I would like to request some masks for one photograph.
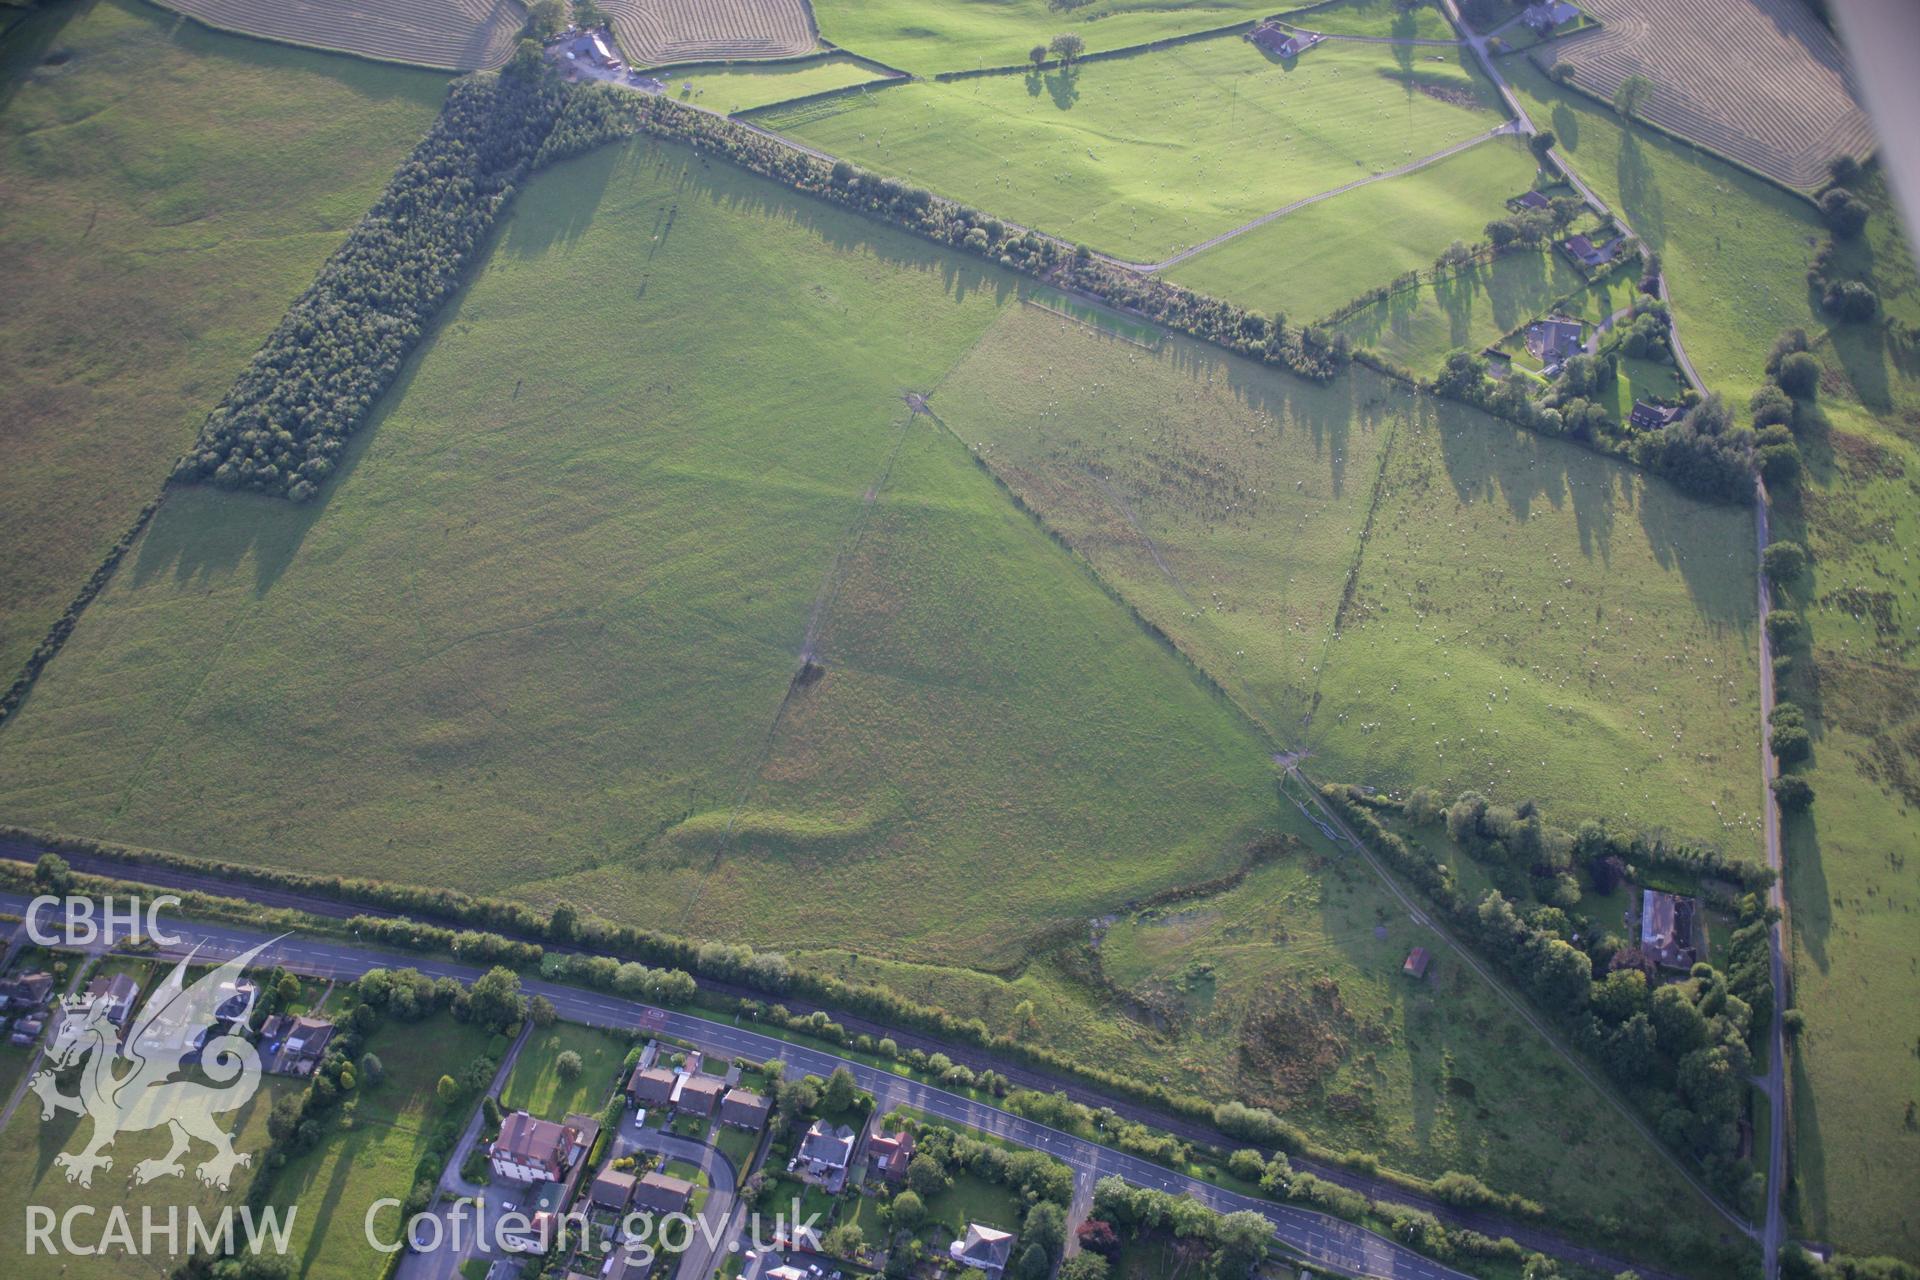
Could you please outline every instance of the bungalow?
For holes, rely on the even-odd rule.
[[[1582,12],[1577,6],[1564,0],[1542,0],[1529,6],[1523,11],[1522,21],[1538,34],[1544,34],[1580,17]]]
[[[874,1133],[868,1142],[867,1157],[870,1171],[890,1182],[898,1183],[904,1180],[907,1167],[913,1156],[916,1143],[913,1133],[903,1132],[895,1134]]]
[[[764,1125],[770,1112],[770,1102],[761,1095],[742,1088],[734,1088],[727,1091],[721,1101],[719,1118],[722,1124],[757,1132]]]
[[[0,1010],[13,1009],[21,1010],[38,1008],[46,1003],[52,994],[53,980],[49,973],[42,971],[18,976],[0,984]]]
[[[634,1187],[632,1200],[636,1208],[657,1213],[682,1213],[691,1200],[694,1189],[692,1182],[655,1171],[645,1174]]]
[[[1560,316],[1556,316],[1534,322],[1527,329],[1525,342],[1528,352],[1546,366],[1557,366],[1570,356],[1580,352],[1584,345],[1584,322]]]
[[[1630,414],[1630,425],[1634,430],[1649,431],[1663,430],[1685,414],[1682,408],[1644,400],[1636,400]]]
[[[964,1236],[950,1244],[950,1256],[963,1266],[980,1269],[990,1277],[997,1277],[1003,1272],[1010,1257],[1013,1240],[1011,1233],[970,1222]]]
[[[1558,247],[1579,265],[1590,270],[1610,263],[1617,255],[1625,237],[1617,235],[1603,245],[1596,246],[1586,234],[1577,234],[1557,243]]]
[[[1403,965],[1403,974],[1418,979],[1425,978],[1430,964],[1430,953],[1423,947],[1415,946],[1408,954]]]
[[[804,1180],[824,1186],[837,1193],[844,1182],[857,1135],[846,1125],[831,1126],[824,1120],[816,1120],[807,1132],[789,1168]]]
[[[670,1069],[651,1067],[638,1067],[628,1083],[628,1091],[636,1105],[641,1107],[666,1105],[671,1102],[678,1080],[677,1074]]]
[[[1318,33],[1291,30],[1273,21],[1267,21],[1259,24],[1244,36],[1263,51],[1274,57],[1289,58],[1297,56],[1321,41],[1322,37]]]
[[[703,1074],[682,1075],[671,1102],[675,1111],[709,1119],[718,1106],[720,1097],[725,1090],[724,1080],[720,1077]]]
[[[1694,924],[1698,905],[1695,899],[1647,889],[1642,891],[1639,949],[1661,967],[1684,970],[1690,968],[1698,957],[1694,942]]]
[[[131,1012],[140,990],[139,984],[130,976],[124,973],[115,975],[110,979],[100,977],[88,983],[87,994],[92,1000],[105,1002],[109,1021],[116,1026],[124,1025]]]
[[[1541,191],[1531,190],[1506,201],[1508,208],[1516,212],[1551,210],[1552,200]]]
[[[563,1182],[584,1156],[591,1142],[575,1124],[558,1124],[533,1117],[525,1111],[516,1111],[503,1119],[498,1136],[488,1149],[493,1171],[500,1177],[517,1183]]]
[[[592,1205],[619,1213],[624,1213],[634,1194],[636,1179],[633,1174],[607,1168],[597,1175],[590,1188],[589,1199]]]
[[[263,1067],[269,1074],[300,1076],[309,1076],[323,1059],[334,1032],[334,1024],[329,1020],[308,1015],[275,1014],[262,1023],[260,1035]]]

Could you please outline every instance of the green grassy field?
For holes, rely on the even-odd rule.
[[[1661,826],[1757,858],[1757,695],[1751,518],[1743,509],[1701,505],[1575,446],[1538,438],[1357,371],[1328,388],[1309,388],[1180,342],[1152,355],[1031,309],[1006,317],[933,398],[937,412],[1102,573],[1234,695],[1281,746],[1311,748],[1319,777],[1537,799],[1551,812]],[[1341,634],[1333,634],[1349,572],[1358,566]]]
[[[1279,13],[1279,18],[1292,25],[1318,32],[1404,39],[1456,40],[1459,36],[1438,5],[1430,0],[1417,0],[1409,6],[1400,0],[1334,0],[1334,2]]]
[[[1505,200],[1532,187],[1537,165],[1519,138],[1495,138],[1415,173],[1371,184],[1304,208],[1237,237],[1167,270],[1164,274],[1199,291],[1268,313],[1308,320],[1324,317],[1346,302],[1409,271],[1431,267],[1438,255],[1456,240],[1470,245],[1482,239],[1487,222],[1506,215]]]
[[[303,509],[196,489],[177,494],[0,740],[0,805],[18,820],[237,857],[580,902],[625,919],[742,941],[859,940],[917,957],[1011,964],[1054,923],[1235,866],[1277,810],[1262,742],[996,492],[965,451],[900,402],[903,390],[930,387],[1015,296],[1011,279],[679,151],[633,147],[600,152],[548,174],[525,192],[484,271],[405,374],[323,502]],[[803,649],[824,663],[824,678],[792,687]],[[777,308],[738,305],[770,287],[786,300]],[[976,892],[992,867],[993,901]]]
[[[1808,615],[1813,662],[1782,680],[1781,695],[1807,707],[1817,746],[1810,774],[1819,795],[1811,817],[1791,820],[1784,829],[1796,999],[1809,1023],[1794,1064],[1794,1205],[1802,1232],[1852,1252],[1920,1258],[1920,1233],[1902,1189],[1920,1179],[1920,1150],[1904,1117],[1912,1097],[1912,1043],[1888,1012],[1920,1002],[1910,913],[1920,902],[1916,868],[1900,853],[1920,825],[1920,666],[1912,653],[1912,619],[1920,616],[1920,575],[1905,550],[1917,535],[1911,476],[1920,461],[1914,424],[1920,414],[1920,361],[1879,324],[1829,329],[1804,274],[1825,230],[1809,203],[1650,130],[1625,130],[1611,113],[1548,82],[1520,58],[1504,62],[1535,117],[1556,131],[1577,167],[1663,255],[1682,338],[1708,384],[1740,402],[1764,378],[1763,361],[1776,333],[1790,325],[1807,329],[1824,369],[1818,405],[1801,427],[1809,484],[1776,495],[1775,536],[1803,539],[1814,553],[1815,569],[1788,599]],[[1866,241],[1842,255],[1843,264],[1870,277],[1888,312],[1909,324],[1920,319],[1920,283],[1877,179],[1862,187],[1876,209]]]
[[[66,1171],[52,1164],[58,1153],[83,1150],[92,1131],[92,1121],[63,1112],[43,1123],[38,1098],[28,1094],[0,1136],[0,1209],[15,1226],[17,1246],[9,1248],[9,1263],[24,1280],[38,1280],[82,1274],[124,1280],[162,1280],[185,1258],[185,1219],[191,1207],[212,1222],[223,1207],[243,1202],[253,1171],[245,1167],[235,1170],[227,1192],[203,1184],[194,1172],[212,1149],[197,1141],[183,1159],[184,1176],[158,1178],[142,1186],[132,1186],[132,1170],[139,1161],[162,1158],[172,1146],[168,1129],[153,1129],[119,1134],[109,1150],[113,1168],[95,1172],[90,1189],[67,1181]],[[81,1208],[72,1221],[75,1242],[83,1247],[101,1243],[114,1208],[126,1212],[137,1246],[143,1210],[162,1222],[175,1207],[183,1219],[178,1253],[168,1252],[164,1236],[155,1238],[156,1255],[148,1257],[118,1246],[79,1262],[70,1255],[26,1248],[27,1206],[41,1206],[60,1216]],[[275,1099],[294,1085],[269,1078],[243,1107],[218,1115],[232,1136],[235,1151],[258,1157],[268,1144],[266,1124]],[[294,1232],[303,1225],[295,1216]]]
[[[0,434],[9,464],[0,470],[0,671],[7,682],[162,479],[237,371],[434,119],[446,77],[221,35],[131,0],[56,4],[23,20],[0,51],[0,364]]]
[[[607,1031],[571,1023],[557,1023],[545,1030],[536,1029],[509,1073],[499,1098],[505,1111],[525,1110],[538,1117],[558,1122],[571,1112],[598,1115],[615,1089],[616,1081],[631,1043],[628,1037]],[[556,1067],[560,1054],[571,1051],[579,1055],[584,1067],[580,1075],[570,1082],[562,1079]]]
[[[1558,253],[1543,251],[1508,254],[1395,294],[1358,312],[1337,327],[1357,344],[1376,350],[1399,365],[1426,376],[1438,370],[1447,354],[1455,350],[1480,351],[1517,327],[1566,303],[1572,306],[1584,297],[1587,283]]]
[[[1258,19],[1272,10],[1257,0],[1100,0],[1063,9],[1044,0],[994,0],[990,3],[926,0],[820,0],[813,7],[822,36],[848,50],[923,77],[949,71],[1026,64],[1030,48],[1066,31],[1080,34],[1089,52],[1114,49]]]
[[[1227,37],[1046,74],[989,76],[943,84],[928,83],[768,112],[759,121],[834,154],[1009,218],[1123,257],[1154,261],[1283,205],[1426,155],[1499,124],[1489,84],[1462,63],[1457,51],[1355,43],[1324,43],[1287,67],[1240,38]]]
[[[299,1207],[289,1254],[301,1280],[362,1278],[377,1273],[384,1259],[367,1240],[365,1225],[370,1206],[381,1197],[405,1198],[413,1184],[414,1172],[438,1127],[445,1123],[464,1124],[476,1103],[472,1098],[450,1110],[437,1099],[434,1088],[442,1073],[458,1074],[488,1047],[489,1032],[443,1014],[416,1024],[387,1023],[368,1041],[368,1050],[379,1057],[386,1073],[382,1084],[357,1091],[350,1126],[335,1122],[317,1148],[293,1158],[273,1177],[269,1202]],[[373,1224],[384,1239],[393,1239],[399,1232],[398,1213],[390,1210]]]
[[[856,59],[836,56],[798,63],[756,65],[748,63],[662,71],[661,76],[670,83],[669,96],[675,100],[729,113],[757,108],[803,96],[878,81],[878,73]]]

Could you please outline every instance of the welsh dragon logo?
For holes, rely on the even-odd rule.
[[[234,1168],[251,1164],[251,1155],[234,1151],[228,1131],[214,1116],[242,1108],[258,1091],[262,1068],[256,1048],[242,1036],[254,999],[239,988],[241,973],[271,941],[236,956],[188,986],[185,975],[199,948],[181,959],[122,1036],[110,1018],[107,998],[84,995],[63,998],[58,1029],[47,1051],[50,1067],[37,1073],[29,1085],[41,1098],[43,1122],[65,1110],[92,1119],[92,1133],[83,1151],[55,1156],[68,1181],[91,1187],[94,1171],[113,1167],[107,1151],[119,1134],[168,1127],[172,1148],[162,1157],[140,1161],[132,1171],[135,1184],[185,1173],[182,1161],[196,1138],[214,1151],[195,1171],[201,1182],[226,1190]],[[56,1078],[84,1059],[77,1097],[61,1093]],[[183,1059],[197,1052],[203,1079],[180,1079]]]

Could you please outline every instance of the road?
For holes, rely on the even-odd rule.
[[[1467,1280],[1471,1278],[1378,1235],[1325,1214],[1239,1195],[1151,1162],[1104,1147],[993,1106],[816,1049],[798,1045],[744,1027],[674,1010],[665,1010],[611,995],[524,977],[522,985],[526,994],[547,996],[563,1020],[633,1032],[661,1032],[720,1054],[760,1060],[779,1058],[801,1072],[825,1076],[843,1065],[885,1106],[910,1106],[942,1120],[986,1130],[1016,1144],[1051,1153],[1084,1177],[1117,1175],[1132,1183],[1190,1196],[1226,1213],[1244,1209],[1261,1213],[1273,1224],[1277,1240],[1326,1271],[1381,1280]],[[350,980],[376,967],[412,967],[427,975],[473,982],[483,968],[422,958],[328,938],[304,939],[296,936],[275,941],[258,960],[310,976]],[[197,949],[201,960],[230,957],[258,946],[272,935],[238,927],[168,920],[180,943],[157,951],[170,959]],[[0,910],[24,913],[28,899],[18,893],[0,893]]]
[[[675,1274],[693,1278],[710,1276],[716,1265],[716,1253],[734,1241],[737,1233],[736,1213],[739,1175],[728,1160],[713,1146],[657,1129],[642,1128],[637,1113],[628,1112],[614,1141],[614,1155],[619,1156],[644,1151],[679,1159],[698,1167],[706,1175],[710,1189],[708,1200],[697,1216],[706,1224],[721,1223],[724,1228],[716,1231],[695,1230]]]

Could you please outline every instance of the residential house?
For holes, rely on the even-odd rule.
[[[612,1210],[617,1213],[624,1213],[633,1196],[637,1179],[633,1174],[608,1168],[602,1171],[595,1178],[589,1191],[589,1200],[596,1207]]]
[[[1624,241],[1624,237],[1617,235],[1602,245],[1596,246],[1588,235],[1577,234],[1557,243],[1558,247],[1578,264],[1589,270],[1604,266],[1613,261]]]
[[[1544,34],[1580,17],[1582,12],[1577,6],[1564,0],[1542,0],[1529,6],[1522,12],[1522,21],[1538,34]]]
[[[868,1165],[873,1174],[893,1183],[904,1181],[907,1167],[914,1154],[916,1140],[913,1134],[905,1131],[894,1134],[885,1134],[877,1131],[870,1137],[867,1147]]]
[[[727,1091],[721,1101],[719,1118],[722,1124],[755,1132],[765,1125],[770,1111],[770,1101],[761,1095],[742,1088],[734,1088]]]
[[[1281,58],[1296,57],[1323,39],[1318,33],[1292,30],[1270,20],[1259,24],[1246,34],[1245,38],[1270,55]]]
[[[1508,199],[1506,205],[1516,212],[1551,210],[1552,204],[1550,198],[1540,191],[1529,191],[1521,195]]]
[[[963,1237],[950,1244],[950,1256],[964,1267],[978,1268],[990,1277],[997,1277],[1003,1272],[1010,1258],[1013,1240],[1012,1233],[970,1222]]]
[[[766,1280],[812,1280],[805,1270],[790,1263],[786,1263],[762,1273]]]
[[[628,1084],[628,1091],[636,1105],[642,1107],[668,1105],[672,1099],[678,1080],[677,1074],[669,1069],[643,1066],[636,1069]]]
[[[725,1089],[724,1079],[704,1074],[682,1074],[671,1102],[676,1112],[710,1119],[718,1106],[720,1098]]]
[[[1634,430],[1649,431],[1663,430],[1685,414],[1682,408],[1644,400],[1636,400],[1630,414],[1630,425]]]
[[[662,1214],[684,1212],[692,1197],[695,1185],[684,1179],[654,1171],[645,1174],[634,1186],[632,1201],[636,1209]]]
[[[1426,977],[1430,962],[1430,954],[1424,947],[1415,946],[1408,954],[1403,965],[1403,974],[1418,979]]]
[[[124,1026],[131,1013],[140,991],[139,984],[129,975],[122,973],[109,978],[96,978],[88,984],[87,995],[97,1001],[105,1001],[108,1019],[114,1026]]]
[[[495,1175],[510,1181],[526,1184],[548,1181],[565,1184],[592,1143],[575,1123],[559,1124],[536,1118],[524,1111],[516,1111],[503,1119],[498,1135],[488,1149]]]
[[[813,1122],[788,1168],[804,1180],[824,1187],[836,1193],[843,1187],[856,1139],[855,1131],[845,1125],[833,1126],[823,1119]]]
[[[27,1046],[32,1044],[44,1030],[45,1022],[44,1017],[25,1017],[16,1022],[9,1037],[10,1043],[17,1046]]]
[[[1642,892],[1639,949],[1659,966],[1672,969],[1689,970],[1698,957],[1694,942],[1694,926],[1698,905],[1697,900],[1646,888]]]
[[[53,989],[53,980],[51,974],[41,971],[17,976],[0,984],[0,1010],[29,1010],[41,1007],[50,999]]]
[[[1584,346],[1584,322],[1562,316],[1556,316],[1534,322],[1526,330],[1525,341],[1528,352],[1548,368],[1557,367],[1570,356],[1581,353]]]
[[[306,1015],[275,1014],[262,1024],[259,1038],[263,1067],[269,1074],[309,1076],[323,1059],[334,1032],[334,1024],[328,1019]]]

